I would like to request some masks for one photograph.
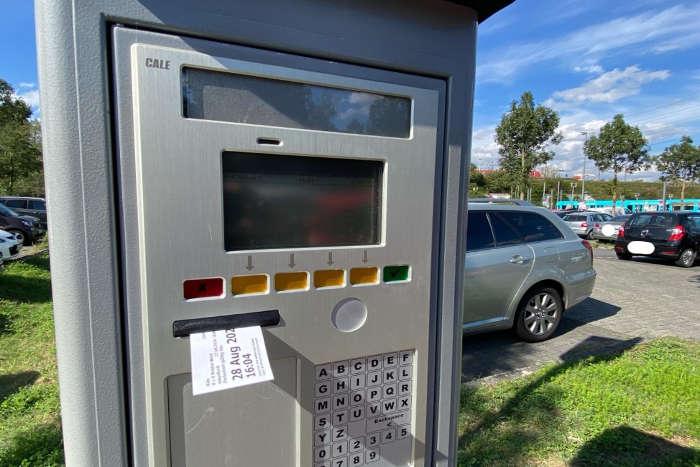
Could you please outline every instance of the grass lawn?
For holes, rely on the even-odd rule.
[[[504,465],[677,466],[700,465],[700,343],[664,338],[641,344],[619,356],[590,358],[579,362],[549,366],[529,376],[490,385],[463,388],[459,426],[459,465]]]
[[[59,414],[59,407],[50,286],[49,262],[47,254],[43,254],[18,262],[6,264],[0,271],[0,466],[41,466],[62,464],[63,456]]]

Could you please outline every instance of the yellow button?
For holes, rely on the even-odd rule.
[[[377,267],[365,267],[361,268],[354,268],[350,270],[350,283],[353,285],[361,285],[374,284],[378,283],[379,276]]]
[[[257,274],[255,275],[244,275],[231,277],[232,293],[235,296],[240,295],[263,294],[267,293],[269,290],[269,282],[267,274]]]
[[[277,273],[275,276],[275,290],[279,292],[299,290],[307,290],[309,286],[309,277],[308,272],[289,272],[285,273]]]
[[[318,288],[341,287],[345,285],[345,271],[341,269],[342,270],[320,270],[314,272],[314,286]]]

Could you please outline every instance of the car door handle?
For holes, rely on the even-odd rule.
[[[528,262],[529,262],[529,258],[526,258],[521,255],[516,255],[511,258],[510,258],[509,262],[515,264],[524,264]]]

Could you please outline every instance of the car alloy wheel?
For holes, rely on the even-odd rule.
[[[696,258],[697,253],[693,248],[684,249],[675,263],[679,266],[689,268],[693,266]]]
[[[26,239],[26,237],[22,231],[14,229],[10,229],[6,231],[14,235],[16,240],[18,241],[20,245],[25,245]]]
[[[558,291],[549,287],[543,287],[532,290],[521,303],[516,317],[515,330],[519,337],[530,342],[538,342],[548,339],[556,330],[562,317],[563,307],[562,301]]]

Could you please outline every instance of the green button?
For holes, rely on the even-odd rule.
[[[406,281],[409,279],[410,267],[407,265],[394,265],[390,266],[385,266],[383,269],[383,282],[391,282]]]

